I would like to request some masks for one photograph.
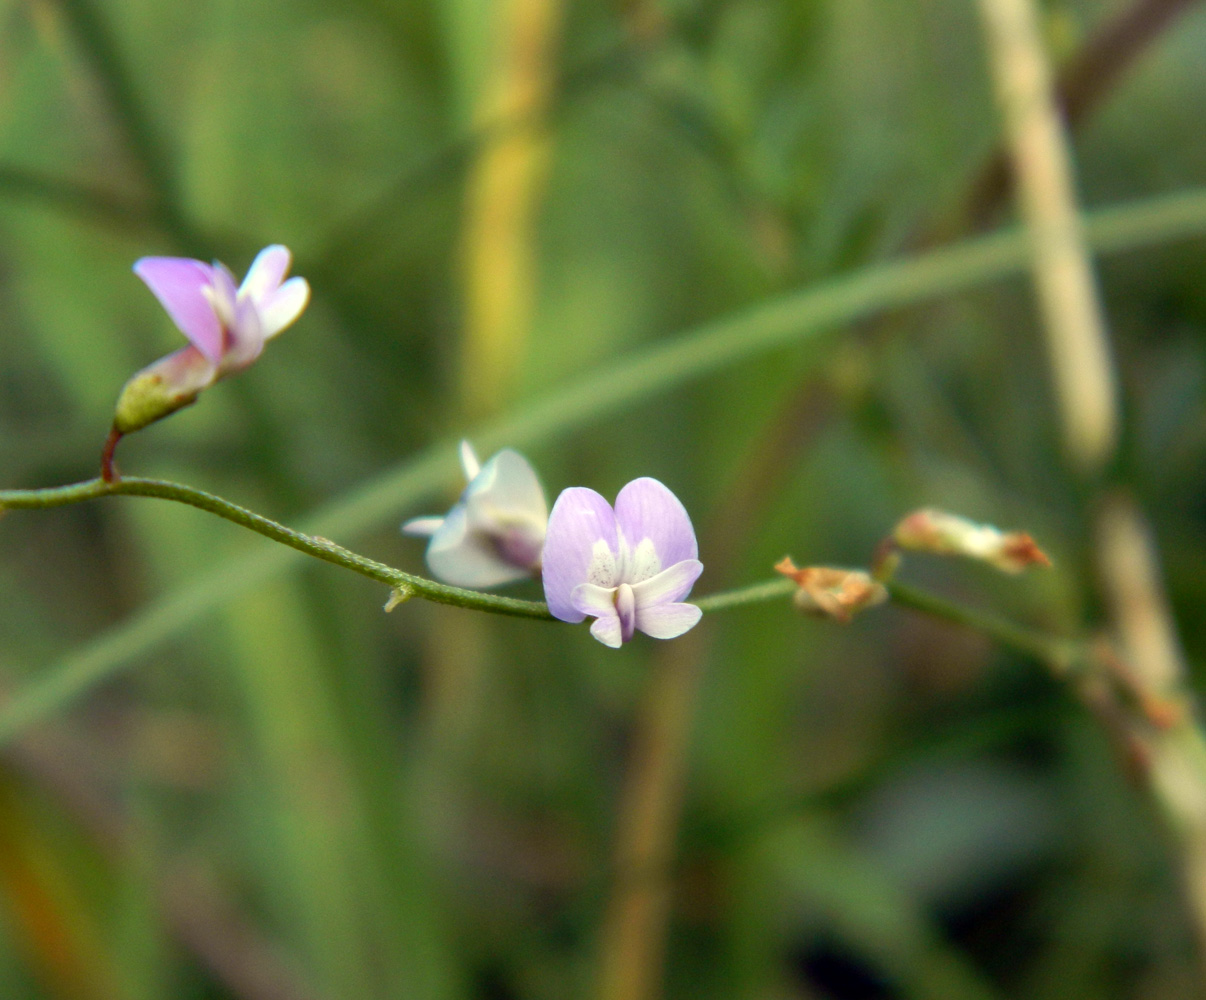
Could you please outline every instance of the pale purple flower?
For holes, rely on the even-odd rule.
[[[560,620],[575,623],[590,615],[596,619],[591,628],[592,635],[607,646],[619,647],[639,630],[655,638],[673,638],[691,629],[701,618],[700,608],[683,602],[702,570],[693,527],[684,506],[667,487],[653,478],[641,478],[628,483],[617,496],[614,510],[600,494],[588,488],[574,487],[561,492],[550,515],[544,553],[543,578],[546,599],[551,613]]]
[[[444,517],[420,517],[404,523],[403,530],[409,534],[431,537],[425,557],[435,577],[457,586],[480,588],[491,587],[539,575],[548,517],[547,501],[537,475],[526,459],[515,450],[503,449],[481,466],[469,442],[461,442],[461,459],[468,484],[458,501]]]
[[[245,369],[259,356],[265,343],[295,321],[304,309],[311,294],[307,282],[300,276],[284,280],[292,259],[288,248],[275,244],[260,251],[239,287],[228,269],[218,261],[210,264],[188,258],[146,257],[136,262],[133,269],[158,299],[190,345],[163,358],[137,373],[127,384],[118,403],[115,430],[122,434],[138,429],[194,401],[201,391],[221,378]]]

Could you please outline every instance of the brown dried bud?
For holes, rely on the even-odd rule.
[[[803,612],[831,618],[846,625],[862,610],[884,602],[888,596],[886,588],[864,571],[825,567],[796,567],[790,557],[786,557],[774,567],[776,571],[794,580],[800,588],[794,596],[795,606]]]
[[[909,514],[894,529],[892,540],[900,549],[943,555],[957,555],[982,561],[1008,573],[1018,573],[1031,566],[1050,567],[1051,561],[1029,534],[1018,532],[1005,533],[990,525],[978,524],[964,518],[938,510],[922,509]]]

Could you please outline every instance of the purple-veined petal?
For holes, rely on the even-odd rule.
[[[602,643],[612,648],[619,648],[622,644],[622,630],[619,618],[614,614],[598,618],[591,624],[590,631],[593,637]]]
[[[260,300],[253,300],[259,313],[263,339],[272,339],[295,321],[307,306],[310,296],[310,287],[304,278],[295,277],[288,280],[268,296]]]
[[[282,245],[272,245],[261,250],[252,263],[238,291],[239,297],[249,297],[258,304],[280,287],[291,262],[291,252]]]
[[[411,519],[405,522],[401,529],[404,533],[416,536],[427,537],[434,535],[444,523],[445,518],[437,516],[425,516]]]
[[[674,638],[686,632],[697,624],[702,614],[697,606],[685,603],[669,603],[636,610],[636,628],[653,638],[662,639]]]
[[[487,588],[522,579],[529,575],[527,571],[500,558],[490,540],[471,530],[464,505],[457,504],[449,512],[440,528],[433,535],[426,553],[427,562],[433,573],[439,579],[457,586],[476,588]]]
[[[585,615],[595,617],[603,617],[616,615],[616,588],[605,588],[589,583],[583,583],[574,588],[571,596],[571,600],[574,607]]]
[[[688,595],[694,583],[704,569],[702,563],[696,559],[687,559],[674,564],[656,575],[632,586],[638,610],[680,601]]]
[[[618,550],[615,516],[608,502],[595,491],[584,487],[572,487],[563,491],[557,499],[550,514],[543,556],[543,581],[546,600],[554,617],[567,622],[581,622],[585,615],[572,604],[572,593],[579,584],[590,582],[602,586],[616,586],[617,580],[592,579],[592,562],[598,570],[599,556],[610,552],[613,568]]]
[[[134,264],[134,271],[161,303],[175,324],[194,346],[211,362],[216,363],[220,360],[224,347],[224,336],[222,325],[206,292],[212,285],[213,269],[208,265],[193,259],[170,257],[143,257]]]
[[[694,530],[686,510],[674,494],[660,482],[652,478],[644,477],[629,482],[616,497],[615,512],[616,522],[634,553],[644,539],[650,538],[663,568],[681,561],[698,558],[698,550]],[[639,583],[640,579],[629,579],[629,583]]]

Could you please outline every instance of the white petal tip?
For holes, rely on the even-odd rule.
[[[669,639],[678,637],[693,628],[701,620],[702,612],[697,606],[685,603],[670,603],[637,611],[636,628],[655,639]]]
[[[607,616],[598,618],[591,624],[590,631],[593,637],[603,644],[611,648],[620,648],[622,644],[622,633],[621,624],[618,616]]]
[[[445,519],[441,517],[420,517],[406,521],[401,527],[402,532],[410,535],[424,537],[434,535],[443,524]]]
[[[472,446],[468,440],[462,440],[460,444],[460,458],[467,481],[472,482],[479,474],[481,470],[481,464]]]

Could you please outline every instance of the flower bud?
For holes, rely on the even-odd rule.
[[[1031,565],[1050,567],[1051,561],[1029,534],[1018,532],[1005,533],[992,526],[975,523],[961,517],[933,509],[923,509],[906,516],[894,529],[892,540],[900,549],[943,555],[958,555],[988,563],[1005,572],[1019,573]]]
[[[886,588],[864,571],[825,567],[796,567],[790,557],[786,557],[774,567],[776,571],[794,580],[799,587],[793,599],[795,607],[805,613],[831,618],[843,624],[848,624],[854,616],[867,608],[883,603],[889,597]]]

